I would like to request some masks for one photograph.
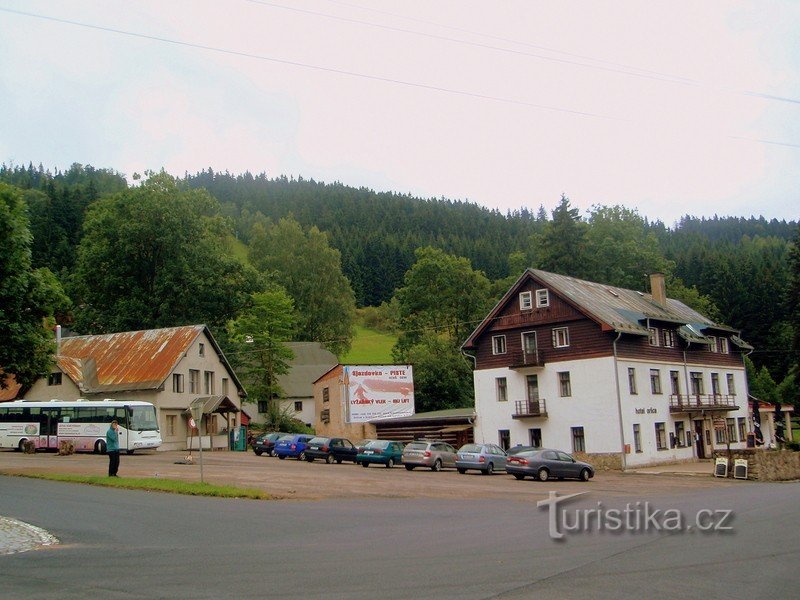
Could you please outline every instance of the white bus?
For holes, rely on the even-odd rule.
[[[155,407],[148,402],[105,400],[97,401],[80,399],[72,401],[51,400],[42,402],[25,400],[0,403],[0,448],[14,448],[22,450],[25,441],[32,441],[38,449],[57,449],[61,439],[73,441],[76,450],[106,453],[105,436],[112,420],[118,420],[120,450],[132,454],[135,450],[158,448],[162,442]]]

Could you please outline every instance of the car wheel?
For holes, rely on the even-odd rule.
[[[106,452],[106,445],[105,441],[101,440],[98,440],[95,444],[94,448],[94,452],[97,454],[105,454]]]
[[[395,464],[393,458],[389,458],[386,464],[386,467],[389,468],[393,468],[394,464]]]
[[[431,470],[435,472],[439,472],[442,468],[442,464],[441,460],[437,459],[431,468]]]
[[[287,457],[284,455],[278,455],[278,458],[281,460],[283,460]]]
[[[525,476],[525,475],[517,473],[513,474],[513,476],[518,480],[523,480]]]
[[[258,456],[261,456],[263,454],[263,450],[259,449],[254,449],[254,453]]]
[[[369,463],[365,461],[361,463],[362,467],[367,468],[369,467]]]
[[[333,455],[328,454],[330,455],[327,455],[325,460],[327,464],[332,464],[334,461],[335,460],[333,456]]]
[[[297,458],[301,461],[306,460],[306,453],[303,451],[301,451]]]
[[[538,472],[538,479],[541,481],[547,481],[549,477],[549,471],[545,468],[540,468]]]
[[[484,471],[482,471],[482,474],[487,475],[492,475],[494,470],[493,463],[489,463]]]
[[[580,473],[580,479],[585,482],[589,480],[590,478],[590,473],[589,469],[584,468]]]
[[[411,471],[415,468],[415,465],[406,464],[405,466],[406,470]]]
[[[269,451],[269,455],[272,457],[276,457],[277,455],[274,449]]]
[[[457,468],[458,473],[461,474],[465,474],[467,470],[468,469],[462,468]]]

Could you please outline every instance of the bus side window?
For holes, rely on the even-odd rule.
[[[127,428],[127,416],[126,411],[124,407],[116,408],[116,415],[115,417],[121,427]]]

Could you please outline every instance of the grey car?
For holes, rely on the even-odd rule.
[[[466,444],[458,450],[455,466],[460,474],[464,474],[469,470],[478,470],[485,475],[490,475],[496,470],[504,471],[506,466],[507,455],[497,444]]]
[[[420,440],[409,443],[405,446],[402,456],[402,460],[407,470],[411,471],[417,466],[429,468],[434,471],[439,471],[445,467],[455,467],[456,459],[456,451],[454,447],[447,443],[442,441],[433,441]]]
[[[567,453],[558,450],[548,449],[542,449],[523,452],[507,457],[506,472],[521,481],[526,476],[530,476],[541,481],[545,481],[552,477],[559,478],[576,478],[587,481],[594,476],[595,470],[590,464],[579,461]]]

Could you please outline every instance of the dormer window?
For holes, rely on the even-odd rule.
[[[674,347],[674,331],[669,329],[663,329],[663,345],[666,347]]]
[[[723,337],[719,338],[719,349],[720,353],[724,354],[728,354],[729,352],[729,343],[727,338]]]
[[[649,340],[649,344],[652,346],[659,346],[659,341],[658,328],[648,328]]]
[[[709,344],[709,351],[716,353],[718,350],[717,337],[713,336],[708,336]]]
[[[519,294],[519,298],[520,310],[529,310],[533,308],[532,299],[532,292],[527,291]]]
[[[537,289],[536,292],[536,304],[537,308],[548,307],[549,305],[549,291],[546,289]]]

